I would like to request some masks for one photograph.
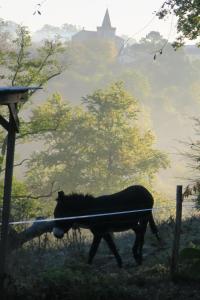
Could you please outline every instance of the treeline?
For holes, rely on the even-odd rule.
[[[187,83],[195,87],[200,77],[194,75],[197,69],[197,63],[192,62],[182,50],[178,55],[168,43],[163,53],[155,61],[152,54],[155,49],[159,49],[165,41],[158,33],[152,32],[137,44],[127,46],[120,55],[112,42],[87,43],[83,44],[63,43],[58,40],[54,41],[46,41],[39,47],[31,43],[31,37],[26,27],[19,26],[14,40],[2,30],[0,36],[1,42],[0,57],[1,85],[32,85],[43,86],[48,83],[47,93],[50,91],[55,92],[39,106],[29,105],[29,101],[20,108],[21,126],[17,144],[30,143],[34,141],[40,142],[38,150],[29,157],[20,156],[19,161],[25,159],[22,165],[26,165],[26,172],[25,179],[14,181],[12,215],[14,219],[21,219],[51,214],[54,203],[48,200],[54,198],[57,190],[62,189],[66,192],[87,192],[97,194],[108,193],[121,189],[130,184],[141,183],[147,186],[155,192],[155,178],[160,170],[169,166],[169,160],[164,152],[157,149],[155,135],[150,125],[151,121],[145,114],[143,106],[148,104],[154,113],[157,109],[159,117],[162,121],[157,130],[162,130],[162,125],[166,120],[166,111],[170,114],[177,112],[176,108],[182,106],[179,102],[179,93],[184,87],[188,91]],[[5,134],[1,130],[1,174],[3,179],[4,160],[6,139]],[[185,81],[175,75],[175,70],[181,66],[180,75]],[[192,70],[190,76],[184,77],[184,72]],[[29,118],[22,112],[28,108]],[[165,86],[162,78],[166,79],[170,85]],[[172,73],[177,80],[175,86],[172,78]],[[173,94],[178,95],[173,103]],[[181,98],[182,104],[188,100]],[[1,26],[6,26],[2,21]]]

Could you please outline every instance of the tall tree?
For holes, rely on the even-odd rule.
[[[198,46],[199,44],[200,28],[200,4],[199,0],[167,0],[163,3],[162,7],[157,14],[160,19],[164,18],[172,13],[174,13],[178,20],[177,23],[177,30],[179,34],[179,35],[174,45],[176,47],[180,46],[184,44],[185,39],[193,40],[197,40]]]
[[[188,172],[187,178],[188,182],[190,182],[186,188],[184,193],[186,197],[193,195],[195,195],[195,199],[198,206],[200,203],[200,178],[199,174],[200,168],[200,142],[199,138],[200,132],[200,118],[194,118],[195,130],[196,135],[196,139],[190,139],[189,141],[183,142],[184,146],[186,146],[186,150],[181,152],[181,154],[187,161],[188,167],[190,171],[191,172]]]
[[[73,108],[68,105],[63,103],[60,97],[56,95],[41,107],[34,110],[31,121],[32,127],[37,121],[38,116],[47,121],[56,119],[62,110],[62,123],[56,131],[47,132],[45,136],[45,150],[39,153],[35,153],[32,157],[27,174],[28,182],[30,182],[30,187],[34,192],[41,193],[41,187],[44,191],[50,183],[56,181],[60,187],[67,192],[74,191],[78,191],[94,193],[108,193],[137,182],[143,183],[151,185],[156,174],[160,168],[164,168],[169,164],[166,155],[160,151],[154,148],[154,134],[149,130],[144,129],[137,119],[140,107],[137,101],[125,90],[122,82],[117,82],[103,90],[98,90],[92,94],[83,98],[84,107],[80,108]]]
[[[17,29],[16,33],[8,34],[9,30],[9,24],[4,22],[3,20],[0,20],[0,29],[1,27],[0,39],[1,43],[0,48],[0,76],[1,84],[14,86],[18,85],[29,86],[37,86],[41,87],[51,79],[61,74],[66,67],[63,63],[59,63],[58,56],[65,50],[59,41],[45,41],[43,45],[36,49],[31,45],[31,37],[26,27],[22,26],[17,26],[15,23]],[[30,217],[32,213],[31,208],[36,207],[38,202],[36,198],[30,201],[30,194],[25,183],[15,180],[14,179],[13,190],[12,213],[17,219],[20,218]],[[4,160],[7,141],[6,132],[0,127],[0,143],[1,147],[0,164],[0,176],[4,175]],[[18,142],[21,135],[25,136],[30,134],[29,129],[29,123],[25,122],[21,117],[22,131],[17,136]],[[7,117],[8,111],[1,106],[1,114]],[[41,126],[37,126],[37,133],[44,130],[41,123]],[[0,178],[0,195],[2,195],[2,187],[3,185],[1,177]],[[26,101],[32,94],[33,92],[27,95]],[[22,103],[19,108],[21,111],[23,107]],[[53,129],[51,125],[48,129],[49,130]],[[0,200],[0,206],[3,204]],[[50,192],[51,187],[49,189]]]
[[[59,53],[63,53],[64,49],[62,45],[59,41],[50,41],[46,40],[42,46],[34,51],[31,47],[31,38],[29,32],[25,26],[18,26],[16,34],[16,38],[12,42],[4,55],[4,59],[1,64],[5,74],[5,83],[12,86],[19,85],[27,86],[30,85],[34,85],[41,86],[48,82],[52,78],[61,74],[65,66],[59,64],[57,57]]]
[[[58,56],[64,51],[62,44],[58,41],[45,41],[43,45],[39,48],[35,50],[31,46],[31,38],[29,32],[25,26],[17,26],[16,36],[13,41],[11,37],[8,41],[3,34],[0,38],[5,40],[7,46],[0,49],[0,76],[2,85],[6,85],[17,86],[15,85],[29,86],[31,85],[40,87],[47,83],[51,79],[61,74],[66,67],[66,65],[60,64],[58,60]],[[1,162],[3,162],[3,158],[5,154],[6,142],[7,141],[5,137],[2,132],[0,141],[2,150],[1,153]],[[29,93],[26,100],[36,91],[32,91],[34,92]],[[8,113],[1,109],[1,113],[6,115]],[[2,22],[1,26],[5,25]]]

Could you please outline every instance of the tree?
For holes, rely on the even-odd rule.
[[[185,39],[193,40],[197,40],[199,46],[200,26],[200,5],[199,0],[192,0],[194,1],[188,0],[167,0],[163,3],[162,7],[157,14],[159,18],[161,18],[162,19],[171,14],[174,13],[178,20],[177,23],[177,30],[179,34],[178,38],[177,39],[174,44],[175,47],[178,47],[184,44]]]
[[[163,19],[170,14],[174,13],[177,18],[177,30],[179,35],[173,45],[176,49],[177,48],[183,45],[186,39],[193,40],[197,40],[197,46],[200,46],[199,38],[200,34],[200,2],[197,0],[190,1],[180,0],[168,0],[163,3],[161,10],[157,14],[159,18]],[[199,203],[200,186],[199,175],[199,159],[200,155],[199,150],[199,140],[191,141],[184,143],[188,146],[190,150],[183,153],[184,156],[190,161],[189,166],[193,173],[192,179],[192,184],[187,186],[185,192],[185,196],[190,196],[193,192],[198,195],[197,199]],[[195,93],[199,94],[198,81],[194,82],[191,88],[192,92],[192,97]],[[195,118],[196,126],[196,132],[199,136],[199,130],[200,122],[199,118]],[[195,61],[195,63],[198,68],[198,61]]]
[[[6,28],[7,28],[3,21],[0,21],[0,25],[3,29],[0,35],[0,40],[6,42],[0,48],[0,66],[2,83],[4,84],[13,86],[17,85],[30,86],[28,85],[42,86],[51,79],[61,74],[66,67],[58,62],[58,57],[64,50],[61,43],[57,41],[53,42],[47,41],[39,48],[35,49],[31,47],[31,39],[28,30],[23,26],[18,26],[15,38],[16,39],[12,40],[12,35],[8,38],[7,34],[3,35],[4,31],[7,33]],[[21,216],[20,218],[26,218],[31,216],[31,207],[35,212],[34,206],[36,207],[37,203],[29,202],[29,195],[26,184],[25,184],[14,179],[13,192],[16,197],[13,198],[13,204],[12,215],[17,218]],[[4,174],[3,170],[6,145],[7,141],[4,130],[1,127],[0,132],[1,155],[0,158],[0,175]],[[23,137],[26,135],[29,128],[29,123],[22,120],[21,118]],[[6,117],[8,112],[1,106],[1,113]],[[2,194],[2,181],[0,181],[0,194]],[[44,128],[37,126],[37,133]],[[32,91],[27,97],[24,102],[34,93]],[[22,111],[23,104],[18,108]],[[18,142],[20,136],[17,136]],[[23,197],[23,202],[22,199],[19,195]]]
[[[152,52],[152,53],[162,48],[163,44],[164,44],[168,41],[165,39],[164,39],[160,33],[156,31],[151,31],[143,38],[141,38],[140,43],[141,47],[143,50],[144,52],[144,49]]]
[[[41,41],[46,39],[50,40],[54,39],[53,40],[58,37],[63,41],[67,41],[71,39],[72,35],[78,32],[80,30],[76,26],[71,24],[65,23],[60,27],[47,24],[44,25],[41,29],[36,31],[33,36],[33,40],[37,43]]]
[[[62,110],[62,118],[63,122],[56,131],[47,132],[43,137],[46,145],[45,150],[32,156],[32,160],[28,163],[29,169],[27,173],[27,182],[31,190],[35,193],[39,193],[46,190],[50,182],[57,182],[58,186],[66,192],[88,192],[96,194],[103,193],[110,193],[129,185],[137,182],[144,183],[151,186],[155,176],[159,169],[167,167],[168,163],[166,155],[153,147],[154,141],[154,136],[152,132],[141,127],[137,118],[140,109],[139,105],[132,95],[125,90],[122,82],[116,82],[108,87],[104,90],[98,90],[92,94],[83,98],[83,104],[82,108],[73,108],[63,102],[57,94],[41,107],[33,111],[33,115],[31,121],[32,127],[37,121],[38,116],[46,121],[55,119]]]
[[[61,43],[57,41],[45,41],[43,46],[39,48],[34,52],[33,48],[31,48],[31,38],[29,33],[26,27],[22,26],[17,27],[16,37],[11,44],[11,40],[7,41],[7,49],[2,48],[0,51],[0,66],[2,83],[5,85],[10,85],[14,86],[18,85],[27,86],[34,85],[40,87],[47,83],[51,79],[61,74],[66,67],[58,62],[58,55],[64,51]],[[1,134],[2,139],[1,140],[2,147],[1,155],[2,153],[1,161],[2,163],[5,154],[6,142],[6,138]],[[35,91],[32,91],[25,100],[27,101],[28,99]],[[1,113],[6,114],[8,113],[1,109]],[[22,108],[23,104],[21,104],[20,111]]]
[[[2,62],[2,66],[6,74],[4,79],[6,84],[14,86],[17,85],[29,86],[30,85],[42,86],[54,77],[60,75],[66,66],[60,65],[57,59],[58,54],[63,52],[64,49],[59,41],[50,41],[46,40],[43,45],[35,51],[31,47],[31,38],[29,32],[25,26],[18,26],[17,31],[17,36],[9,50],[8,49],[4,55],[4,59]]]
[[[188,168],[192,171],[192,174],[190,178],[189,174],[187,180],[191,182],[190,183],[186,188],[183,194],[187,197],[193,195],[195,195],[195,199],[198,206],[200,203],[200,178],[199,174],[200,168],[200,141],[198,137],[199,137],[200,133],[200,118],[194,118],[195,126],[195,132],[197,137],[196,140],[189,139],[191,140],[182,143],[186,146],[186,150],[184,152],[180,152],[182,156],[187,159],[188,164]]]

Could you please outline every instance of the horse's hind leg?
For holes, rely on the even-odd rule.
[[[106,241],[111,251],[114,255],[117,261],[118,266],[121,268],[122,266],[122,260],[119,254],[115,244],[112,237],[110,233],[107,233],[103,235],[104,240]]]
[[[92,264],[93,259],[98,249],[102,236],[103,235],[97,234],[96,234],[92,233],[94,234],[93,239],[92,245],[91,245],[89,253],[88,262],[90,264]]]
[[[134,244],[132,250],[135,261],[139,264],[141,264],[140,256],[139,254],[139,250],[141,235],[140,237],[141,231],[139,227],[137,227],[133,229],[135,231],[135,235],[136,235]]]
[[[139,252],[139,264],[142,264],[143,258],[143,253],[144,237],[146,232],[147,224],[146,222],[145,224],[143,224],[140,236]]]
[[[137,263],[140,265],[142,264],[143,257],[142,249],[143,251],[144,238],[146,231],[147,226],[147,222],[145,221],[139,224],[135,229],[134,227],[135,234],[136,232],[136,237],[134,245],[132,251],[133,249],[133,255]]]

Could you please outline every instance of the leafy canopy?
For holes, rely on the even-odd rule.
[[[154,148],[154,136],[151,130],[143,128],[137,119],[140,110],[140,106],[133,96],[126,91],[122,82],[116,82],[104,89],[98,90],[93,93],[83,98],[83,105],[79,107],[73,107],[65,103],[58,94],[53,95],[47,102],[33,111],[33,115],[31,119],[31,126],[39,125],[38,121],[38,117],[53,124],[59,115],[62,120],[56,130],[47,132],[42,138],[45,144],[45,150],[38,153],[34,153],[31,160],[27,174],[27,181],[31,189],[36,193],[47,190],[49,186],[52,182],[56,182],[58,186],[68,192],[72,192],[109,193],[117,190],[134,183],[138,182],[151,185],[156,174],[160,168],[165,168],[168,164],[168,160],[165,154]]]
[[[160,19],[164,18],[168,15],[172,13],[174,13],[177,18],[178,18],[177,25],[177,30],[179,34],[178,38],[177,39],[174,44],[175,48],[184,44],[185,39],[193,40],[197,40],[198,45],[199,47],[200,25],[200,4],[199,0],[166,0],[163,4],[161,9],[157,14]]]
[[[51,79],[61,74],[66,67],[65,63],[60,63],[58,59],[59,57],[64,51],[62,44],[58,41],[44,41],[39,48],[33,47],[31,43],[31,38],[29,32],[25,26],[16,26],[17,32],[12,34],[7,30],[9,26],[9,22],[5,22],[0,19],[0,75],[1,85],[10,85],[14,86],[18,85],[29,86],[42,86],[48,82]],[[30,201],[29,197],[25,197],[29,194],[26,184],[21,181],[14,180],[13,185],[13,204],[11,213],[16,219],[20,219],[31,217],[33,212],[38,204],[36,200]],[[0,128],[0,146],[1,150],[0,161],[0,194],[2,197],[3,190],[4,164],[5,153],[7,141],[5,129]],[[29,123],[25,122],[21,116],[22,131],[20,129],[20,137],[18,134],[17,139],[27,136],[30,136],[29,127]],[[1,106],[0,108],[2,116],[7,117],[8,109]],[[44,130],[44,122],[40,121],[40,125],[35,130],[39,131]],[[23,108],[23,103],[19,108],[20,112]],[[0,206],[2,205],[2,201],[0,201]],[[31,96],[31,92],[28,96]],[[49,124],[45,124],[47,127]]]

